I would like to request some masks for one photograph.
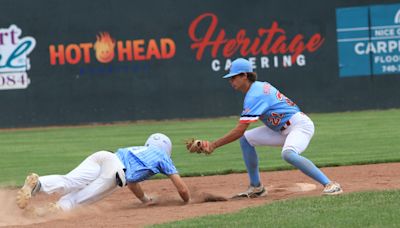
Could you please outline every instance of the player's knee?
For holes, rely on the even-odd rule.
[[[284,160],[289,163],[292,163],[294,161],[295,157],[298,154],[295,151],[291,150],[285,150],[283,151],[282,151],[281,155]]]

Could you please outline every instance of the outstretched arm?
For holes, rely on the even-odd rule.
[[[244,134],[250,123],[243,123],[239,122],[235,128],[234,128],[228,133],[222,137],[212,142],[206,140],[190,139],[186,141],[186,148],[192,153],[196,152],[199,153],[211,154],[215,149],[224,145],[232,142],[240,138]]]
[[[188,188],[182,179],[179,174],[171,174],[173,175],[169,175],[169,177],[173,183],[177,190],[180,196],[183,200],[185,203],[189,202],[190,198],[190,193]]]
[[[142,189],[140,184],[138,183],[128,183],[128,187],[131,191],[138,199],[142,201],[142,203],[147,203],[152,201],[151,197],[148,197],[144,192]]]
[[[222,146],[232,142],[240,138],[244,133],[248,127],[250,123],[240,123],[240,121],[234,129],[233,129],[228,133],[222,137],[212,142],[211,143],[211,144],[214,150],[215,149]]]

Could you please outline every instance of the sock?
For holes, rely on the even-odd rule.
[[[250,145],[244,135],[240,139],[240,144],[242,151],[243,158],[246,166],[250,181],[250,185],[256,187],[260,186],[260,182],[258,166],[258,158],[257,153],[254,147]]]
[[[295,151],[291,150],[286,150],[282,152],[282,158],[289,163],[299,169],[304,173],[307,175],[320,183],[325,186],[325,185],[329,183],[330,181],[326,175],[308,159],[296,153]]]

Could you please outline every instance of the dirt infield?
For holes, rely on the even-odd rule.
[[[257,199],[249,199],[231,200],[231,196],[247,188],[247,174],[236,174],[216,176],[183,178],[192,192],[192,201],[188,204],[183,204],[171,182],[167,180],[153,180],[142,183],[144,190],[150,195],[155,196],[157,204],[153,206],[143,206],[126,188],[118,190],[104,200],[92,205],[79,208],[73,212],[38,218],[31,217],[15,206],[15,197],[16,189],[0,189],[0,226],[15,227],[141,227],[148,225],[186,219],[200,216],[235,212],[244,208],[270,203],[278,200],[309,196],[321,196],[322,187],[300,172],[301,171],[290,171],[266,172],[261,174],[262,181],[268,189],[268,195]],[[388,163],[382,164],[326,168],[322,169],[330,178],[339,181],[344,189],[345,193],[374,190],[400,189],[400,163]],[[40,194],[32,200],[32,205],[40,205],[58,198],[54,195],[50,197]]]

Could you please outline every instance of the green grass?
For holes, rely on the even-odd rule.
[[[399,210],[398,206],[400,202],[400,191],[384,191],[380,192],[371,192],[355,193],[332,197],[322,197],[302,198],[293,200],[279,201],[259,207],[255,207],[242,210],[236,213],[229,214],[208,216],[187,220],[165,224],[152,226],[153,227],[284,227],[303,228],[316,227],[400,227]]]
[[[58,173],[62,174],[68,172],[82,161],[88,155],[99,150],[110,150],[114,151],[118,148],[133,145],[142,145],[150,134],[156,132],[162,132],[170,136],[173,142],[173,159],[182,176],[222,174],[233,172],[244,172],[245,168],[238,142],[232,143],[220,148],[211,156],[186,153],[183,141],[190,137],[213,140],[225,134],[236,125],[238,117],[230,118],[224,118],[184,121],[156,121],[132,123],[128,124],[79,126],[75,127],[59,127],[7,130],[0,130],[0,165],[2,172],[0,179],[1,185],[16,186],[22,185],[24,178],[28,172],[36,172],[41,175]],[[310,115],[316,125],[316,133],[309,147],[303,154],[319,166],[330,166],[390,162],[400,161],[400,142],[399,138],[400,130],[397,126],[400,121],[400,109],[392,109],[390,110],[335,113]],[[283,162],[280,156],[280,148],[260,147],[258,151],[261,170],[271,170],[292,169],[287,163]],[[259,123],[251,127],[259,126]]]
[[[2,171],[0,178],[0,186],[21,186],[26,174],[33,171],[42,175],[68,172],[81,162],[86,157],[97,150],[110,150],[114,151],[118,148],[133,145],[142,145],[151,133],[162,132],[170,136],[173,142],[173,159],[182,176],[209,175],[245,171],[238,142],[234,142],[219,149],[211,156],[186,153],[183,141],[190,137],[212,140],[225,134],[236,125],[238,117],[179,121],[156,121],[109,125],[95,125],[87,126],[0,130],[0,167]],[[356,193],[333,197],[318,197],[274,202],[260,207],[246,209],[233,214],[210,216],[161,225],[163,227],[400,227],[400,219],[398,219],[398,210],[400,191],[387,191],[383,192]],[[316,133],[310,145],[303,155],[309,158],[320,167],[327,166],[392,162],[400,162],[400,142],[399,138],[400,130],[397,126],[400,121],[400,108],[381,111],[370,111],[318,114],[310,114],[316,126]],[[292,169],[280,158],[280,148],[262,147],[258,149],[261,170],[273,170]],[[260,126],[259,122],[251,127]]]

